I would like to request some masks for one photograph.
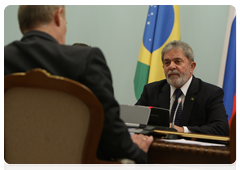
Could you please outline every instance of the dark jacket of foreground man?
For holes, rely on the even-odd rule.
[[[97,156],[99,159],[106,160],[111,160],[111,158],[127,158],[133,160],[137,163],[147,163],[147,154],[138,147],[131,139],[127,128],[124,123],[119,117],[119,106],[114,97],[111,74],[104,57],[101,51],[97,48],[74,46],[61,45],[51,36],[43,32],[37,31],[28,31],[20,41],[16,41],[4,47],[4,75],[17,72],[25,72],[31,69],[38,68],[44,69],[53,75],[57,75],[69,78],[79,82],[90,88],[100,101],[103,107],[105,115],[104,125],[98,149]]]

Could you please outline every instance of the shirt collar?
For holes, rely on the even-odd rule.
[[[187,93],[187,91],[188,89],[192,80],[192,75],[191,78],[180,88],[184,95],[185,97]],[[170,97],[170,99],[173,95],[176,88],[174,86],[170,85],[170,95],[171,93]]]

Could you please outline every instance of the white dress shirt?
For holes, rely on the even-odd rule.
[[[182,95],[180,96],[182,100],[182,108],[183,110],[185,98],[189,87],[192,80],[192,77],[180,88],[182,92]],[[170,86],[170,107],[169,114],[171,114],[171,109],[173,104],[175,100],[176,95],[175,97],[174,92],[176,88],[171,85]],[[184,133],[190,133],[190,132],[186,126],[183,126],[184,130]]]

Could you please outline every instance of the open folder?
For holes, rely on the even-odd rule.
[[[156,129],[176,131],[175,129],[169,128],[169,110],[162,108],[154,107],[138,106],[124,105],[120,105],[120,117],[125,123],[129,128],[129,132],[135,133],[150,134],[152,130]]]

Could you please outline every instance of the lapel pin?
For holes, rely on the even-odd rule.
[[[193,101],[195,99],[193,97],[189,100]]]

